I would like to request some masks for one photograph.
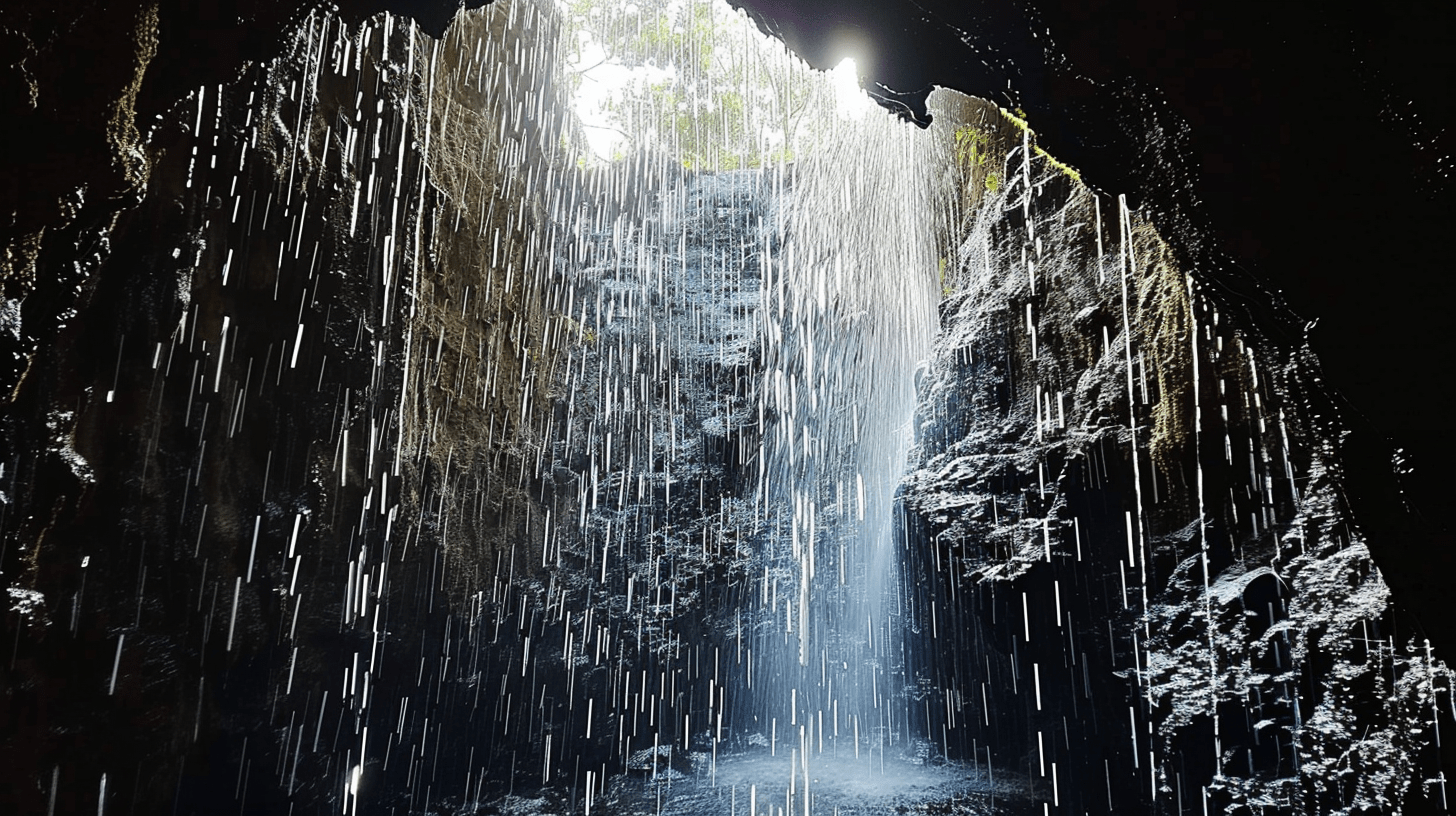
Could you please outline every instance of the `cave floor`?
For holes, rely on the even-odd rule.
[[[567,802],[548,798],[510,797],[493,803],[485,812],[526,816],[562,813],[598,813],[625,816],[859,816],[874,814],[944,814],[948,816],[986,816],[1009,811],[1025,803],[1024,780],[994,778],[981,767],[919,756],[865,751],[859,759],[822,754],[811,758],[808,767],[808,796],[806,802],[802,762],[794,751],[760,749],[715,757],[701,753],[692,755],[691,762],[659,763],[654,774],[650,759],[628,773],[608,779],[605,792],[596,795],[588,810],[583,801]]]

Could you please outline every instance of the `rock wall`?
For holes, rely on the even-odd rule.
[[[960,753],[1024,768],[1038,799],[1089,812],[1439,812],[1444,806],[1438,731],[1450,728],[1451,672],[1392,599],[1344,493],[1341,423],[1308,350],[1284,351],[1253,325],[1223,313],[1196,272],[1181,269],[1148,223],[1114,199],[1094,195],[1036,148],[1033,135],[989,107],[948,102],[943,110],[990,158],[960,153],[961,179],[977,201],[951,233],[940,342],[921,389],[915,469],[901,490],[908,513],[907,556],[920,579],[916,598],[929,676],[939,685],[942,738]],[[992,192],[983,177],[992,171],[1002,179]]]
[[[6,412],[6,573],[14,605],[6,738],[16,811],[91,810],[103,799],[149,810],[211,806],[225,787],[246,810],[353,801],[361,777],[388,808],[430,794],[418,781],[426,745],[464,744],[468,721],[446,723],[419,699],[481,686],[479,662],[451,662],[484,636],[458,619],[498,572],[536,561],[543,520],[538,450],[559,378],[546,338],[563,320],[550,309],[553,260],[540,240],[554,188],[524,181],[560,159],[549,69],[521,64],[517,43],[551,39],[550,17],[524,5],[461,19],[451,39],[430,39],[410,20],[382,15],[356,27],[325,13],[304,18],[278,57],[231,83],[203,85],[151,130],[145,200],[80,236],[75,298],[51,343],[40,345]],[[491,116],[493,137],[468,158],[495,172],[466,184],[448,172],[466,122],[448,116],[483,73],[541,104]],[[381,735],[367,743],[371,717],[392,718],[392,737],[418,749],[408,760]],[[537,739],[527,731],[502,735],[498,753]],[[490,249],[506,260],[483,271],[479,261]],[[484,66],[476,40],[491,42]]]

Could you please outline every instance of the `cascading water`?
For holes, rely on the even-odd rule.
[[[882,118],[843,132],[820,152],[799,163],[775,228],[783,247],[764,277],[765,351],[760,413],[766,418],[762,496],[775,535],[765,543],[772,551],[775,591],[761,599],[766,617],[783,621],[760,647],[768,677],[755,697],[771,701],[762,715],[789,726],[798,751],[853,754],[909,736],[903,693],[905,663],[899,629],[905,620],[898,596],[900,568],[894,541],[894,499],[910,444],[916,368],[928,355],[935,327],[936,257],[926,177],[918,170],[930,165],[926,136]]]
[[[939,291],[930,192],[921,169],[933,160],[932,141],[915,129],[881,117],[834,134],[818,151],[788,166],[686,175],[648,157],[619,183],[631,191],[603,222],[596,255],[575,284],[583,299],[580,321],[593,340],[576,350],[566,368],[581,371],[579,399],[600,405],[601,415],[580,439],[592,450],[591,488],[581,504],[586,549],[600,554],[603,577],[622,565],[626,615],[642,603],[663,607],[662,590],[712,566],[681,561],[682,542],[719,536],[717,563],[730,577],[693,600],[714,655],[701,744],[693,737],[695,712],[685,713],[681,748],[708,747],[715,777],[720,750],[741,755],[720,771],[738,787],[805,808],[824,763],[874,760],[879,775],[925,733],[908,700],[894,498],[910,445],[917,367],[929,355]],[[661,742],[623,749],[637,767],[656,769],[673,748]],[[681,624],[668,621],[653,649],[680,649]],[[649,547],[633,545],[647,515]],[[643,502],[646,483],[661,491],[658,502]],[[725,530],[734,536],[732,552],[721,551]],[[671,620],[676,594],[665,599]]]

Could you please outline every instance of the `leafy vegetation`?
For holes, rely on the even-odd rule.
[[[597,95],[601,120],[587,127],[616,132],[612,159],[646,149],[669,150],[686,168],[724,170],[754,167],[792,160],[826,132],[805,123],[834,121],[834,95],[825,74],[810,69],[778,41],[762,35],[746,15],[720,2],[696,0],[646,7],[609,0],[574,0],[566,9],[566,40],[574,92]]]
[[[954,153],[956,164],[966,171],[980,171],[985,189],[994,194],[999,188],[999,179],[996,173],[987,167],[990,154],[990,138],[985,132],[971,125],[963,125],[954,131]]]
[[[1035,143],[1035,132],[1028,123],[1025,112],[1018,106],[1014,113],[1002,109],[1001,112],[1004,117],[1022,130],[1027,131],[1031,138],[1034,155],[1040,157],[1052,167],[1077,182],[1081,181],[1080,172],[1074,168],[1057,159]]]

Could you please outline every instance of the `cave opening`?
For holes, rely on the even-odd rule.
[[[1443,732],[1456,725],[1451,672],[1387,586],[1351,497],[1343,424],[1311,354],[1240,308],[1133,191],[1102,192],[1041,145],[1033,114],[940,87],[902,99],[856,73],[877,59],[871,36],[845,27],[827,71],[814,71],[750,16],[719,1],[499,0],[434,32],[387,12],[355,21],[319,8],[291,23],[279,53],[224,82],[205,82],[134,136],[137,200],[103,221],[37,237],[36,267],[77,292],[23,367],[5,415],[4,516],[11,645],[7,737],[15,812],[469,813],[844,814],[1446,812]]]

